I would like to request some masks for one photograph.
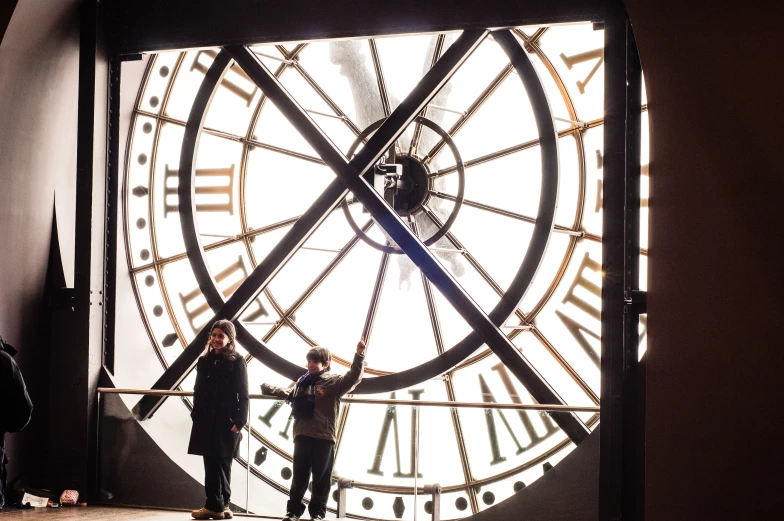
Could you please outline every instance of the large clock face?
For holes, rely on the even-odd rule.
[[[333,372],[345,372],[360,337],[368,343],[366,377],[357,392],[376,397],[436,401],[535,403],[537,395],[473,332],[471,321],[396,241],[387,225],[366,208],[367,197],[348,190],[330,206],[314,232],[295,245],[287,242],[294,225],[337,180],[328,158],[306,138],[313,127],[349,161],[358,158],[422,80],[460,41],[460,32],[353,40],[294,43],[160,54],[151,59],[134,114],[125,180],[125,219],[129,268],[154,355],[168,368],[218,310],[211,292],[226,301],[282,243],[289,249],[288,259],[242,313],[239,322],[246,332],[239,350],[248,360],[252,393],[263,382],[286,386],[304,368],[305,354],[312,345],[325,345],[334,353]],[[543,28],[523,28],[482,38],[436,94],[361,176],[377,195],[428,248],[434,259],[503,332],[541,379],[569,406],[598,406],[599,386],[603,124],[603,31],[584,24]],[[369,518],[413,518],[414,511],[428,508],[423,497],[415,503],[413,486],[436,482],[443,487],[442,518],[460,518],[493,505],[535,480],[574,448],[569,438],[549,416],[533,412],[344,404],[339,419],[335,473],[357,483],[348,493],[348,513]],[[293,442],[287,404],[257,400],[252,404],[250,449],[243,443],[242,458],[251,461],[255,487],[289,488]],[[256,77],[263,69],[315,125],[304,130]],[[520,67],[510,56],[509,45],[522,50],[532,68]],[[645,273],[646,187],[643,182],[642,269]],[[182,209],[179,185],[191,182],[191,201]],[[575,414],[591,430],[599,423],[593,412]],[[241,51],[258,65],[254,72],[239,64]],[[647,164],[647,120],[643,115],[643,165]],[[263,463],[252,463],[261,446],[268,447]],[[195,374],[190,374],[180,387],[192,391]]]

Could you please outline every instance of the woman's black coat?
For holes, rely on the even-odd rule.
[[[191,415],[193,423],[188,450],[188,454],[233,457],[238,456],[240,435],[230,431],[233,424],[240,430],[246,424],[249,406],[249,397],[247,371],[247,366],[243,357],[237,354],[230,358],[209,354],[199,358],[196,369],[197,373],[194,389],[194,406]]]

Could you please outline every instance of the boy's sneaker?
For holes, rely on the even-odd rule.
[[[230,509],[228,505],[224,507],[223,513],[224,515],[224,519],[232,519],[233,517],[233,513]]]
[[[198,510],[192,511],[192,518],[199,520],[205,520],[212,519],[219,520],[224,519],[224,512],[216,512],[208,509],[205,507]]]
[[[299,521],[299,516],[295,514],[287,512],[285,516],[282,521]]]
[[[322,516],[318,515],[313,517],[312,517],[310,521],[324,521],[324,519]]]

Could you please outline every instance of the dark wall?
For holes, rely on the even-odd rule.
[[[650,175],[649,345],[647,383],[647,520],[753,519],[768,513],[780,518],[783,504],[780,490],[782,461],[781,437],[784,357],[780,330],[784,281],[778,258],[782,243],[784,176],[782,172],[780,127],[783,115],[779,89],[781,3],[752,1],[724,3],[626,0],[646,75],[650,110],[651,142]]]
[[[31,423],[22,433],[7,436],[12,462],[9,469],[11,477],[24,473],[34,481],[44,481],[48,431],[49,365],[48,310],[44,293],[55,204],[65,224],[59,235],[66,245],[64,261],[69,266],[72,281],[75,177],[76,96],[78,69],[78,19],[75,12],[76,1],[47,2],[19,0],[0,43],[0,206],[0,335],[20,350],[17,359],[28,385],[35,409]]]

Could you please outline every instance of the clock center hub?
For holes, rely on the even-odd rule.
[[[394,209],[399,215],[405,217],[416,213],[423,205],[427,199],[429,186],[428,169],[419,158],[409,154],[397,154],[393,163],[382,163],[375,166],[373,173],[373,183],[374,187]]]

